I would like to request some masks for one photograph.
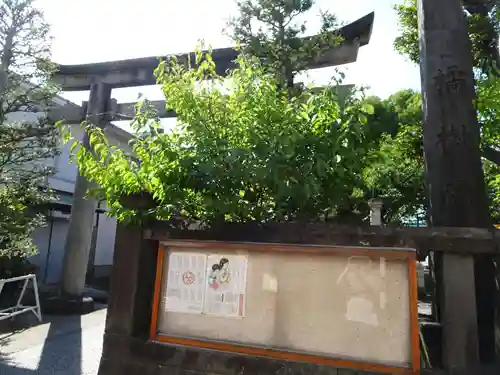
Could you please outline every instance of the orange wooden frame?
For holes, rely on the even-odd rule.
[[[420,357],[417,284],[416,261],[416,252],[409,249],[401,248],[337,247],[333,246],[301,245],[257,243],[242,243],[210,241],[170,240],[161,243],[159,247],[154,292],[150,332],[150,340],[161,343],[221,351],[293,361],[308,362],[329,366],[386,373],[397,375],[415,375],[420,374]],[[409,278],[410,317],[411,343],[411,367],[398,367],[380,364],[351,360],[338,359],[310,354],[304,354],[239,344],[222,343],[208,340],[200,340],[167,336],[159,333],[157,327],[165,252],[167,248],[174,248],[178,250],[208,250],[213,249],[222,250],[244,250],[250,252],[268,252],[305,253],[321,255],[330,255],[335,254],[352,256],[356,255],[367,256],[374,258],[385,258],[393,260],[407,260],[408,264]]]

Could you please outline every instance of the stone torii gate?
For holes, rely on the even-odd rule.
[[[62,118],[69,122],[80,122],[85,119],[96,126],[104,127],[109,121],[122,119],[119,114],[129,114],[133,116],[135,103],[126,103],[118,104],[110,98],[112,89],[117,88],[156,85],[156,79],[153,73],[158,64],[157,56],[126,60],[76,65],[60,65],[53,78],[61,87],[63,91],[79,91],[90,90],[90,96],[82,111],[64,107],[51,115],[52,118]],[[92,233],[92,218],[96,208],[96,202],[92,199],[83,199],[90,183],[79,173],[76,179],[72,210],[66,239],[61,286],[61,298],[57,304],[61,303],[61,309],[82,309],[82,296],[84,287]],[[342,65],[356,61],[359,48],[368,44],[370,40],[374,19],[373,12],[337,30],[344,39],[341,44],[327,51],[321,56],[312,60],[307,68],[311,69]],[[234,61],[239,53],[232,48],[213,49],[212,57],[216,65],[217,73],[223,75],[235,67]],[[153,103],[160,111],[160,117],[176,117],[173,112],[166,110],[163,102]],[[194,52],[177,55],[179,61],[187,61],[188,57],[194,62]],[[84,135],[83,146],[89,148],[88,134]]]
[[[476,295],[481,301],[489,296],[490,290],[476,292],[474,277],[484,271],[477,264],[487,266],[491,254],[499,254],[499,232],[493,229],[488,219],[479,149],[479,129],[473,104],[474,92],[470,43],[460,0],[418,0],[419,10],[424,127],[424,145],[430,191],[432,224],[438,228],[393,229],[385,228],[352,228],[335,233],[334,227],[324,234],[338,242],[343,234],[347,239],[344,246],[355,242],[363,245],[370,236],[372,246],[393,246],[406,243],[426,251],[435,250],[443,254],[440,266],[442,273],[440,300],[443,329],[443,362],[448,374],[499,374],[471,368],[479,362],[479,341],[487,346],[490,338],[483,332],[478,336],[478,314],[487,319],[487,325],[491,323],[491,310],[476,308]],[[184,357],[174,356],[171,349],[160,351],[164,346],[153,346],[142,337],[147,337],[151,315],[144,297],[151,289],[155,263],[151,260],[153,252],[143,251],[141,229],[131,230],[121,227],[120,243],[130,251],[117,253],[105,340],[105,349],[99,374],[124,374],[121,364],[131,354],[138,352],[142,357],[141,363],[136,356],[129,361],[125,372],[160,373],[157,362],[161,360],[185,364],[188,372],[205,373],[209,370],[202,362],[197,372],[187,367],[197,360],[199,354],[186,351]],[[98,122],[103,113],[95,103],[102,103],[109,107],[110,87],[124,87],[123,82],[151,82],[150,74],[155,63],[135,60],[137,65],[132,67],[123,62],[106,63],[76,67],[63,67],[58,77],[64,88],[75,90],[91,89],[87,116]],[[298,226],[290,231],[294,240],[303,238],[305,228]],[[230,373],[226,366],[209,368],[215,374]],[[72,228],[78,230],[78,223],[85,224],[85,220],[75,219]],[[240,365],[233,373],[241,374],[246,369]],[[76,196],[78,205],[91,204]],[[337,373],[354,374],[354,371],[339,369]],[[88,245],[72,248],[86,252]],[[331,55],[339,54],[344,47],[331,51]],[[73,283],[74,289],[68,291],[79,293],[77,285]],[[255,368],[249,368],[249,373],[258,373]],[[123,275],[131,276],[124,283]],[[354,44],[362,45],[360,37]],[[218,55],[216,64],[223,63]],[[244,359],[229,359],[234,363]],[[442,228],[447,226],[471,228]],[[225,354],[217,351],[213,356]],[[304,368],[299,372],[309,371]]]

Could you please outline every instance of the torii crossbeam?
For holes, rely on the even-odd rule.
[[[153,73],[159,62],[158,56],[150,57],[76,65],[59,65],[59,69],[54,76],[54,81],[60,85],[63,91],[79,91],[90,90],[90,86],[95,83],[103,83],[108,85],[112,88],[117,88],[156,85],[156,79]],[[337,46],[327,51],[322,56],[310,61],[308,69],[315,69],[325,67],[342,65],[356,61],[359,48],[368,44],[370,40],[374,21],[374,11],[365,16],[343,27],[336,31],[343,37],[343,41]],[[214,49],[211,54],[216,66],[218,74],[223,75],[235,67],[234,61],[239,53],[231,47],[226,48]],[[180,61],[187,60],[189,55],[194,59],[194,52],[176,55]],[[310,38],[318,38],[317,35]]]

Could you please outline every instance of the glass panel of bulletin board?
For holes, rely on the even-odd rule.
[[[389,369],[415,371],[419,361],[415,251],[411,249],[389,248],[358,248],[276,244],[169,241],[160,245],[151,338],[156,341],[282,358],[334,364],[338,361],[340,366],[373,369]]]

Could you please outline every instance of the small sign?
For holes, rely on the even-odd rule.
[[[172,252],[169,257],[168,264],[168,276],[165,297],[165,310],[173,312],[192,313],[201,314],[203,310],[206,280],[206,262],[207,258],[205,254],[201,253]]]

